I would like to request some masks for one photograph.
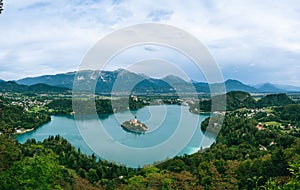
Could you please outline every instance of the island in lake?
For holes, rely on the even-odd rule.
[[[127,131],[137,133],[139,134],[144,133],[150,129],[144,124],[139,121],[135,118],[136,119],[132,119],[128,121],[123,122],[121,125],[121,127]]]

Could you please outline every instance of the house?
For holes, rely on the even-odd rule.
[[[265,129],[262,124],[263,123],[258,123],[256,126],[257,129],[260,130],[265,130]]]

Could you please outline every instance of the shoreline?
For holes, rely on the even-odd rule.
[[[50,121],[48,121],[39,126],[35,128],[26,129],[21,131],[17,131],[12,134],[17,135],[18,135],[27,133],[35,130],[46,123],[50,122],[51,120],[50,118]],[[53,116],[70,117],[74,117],[75,113],[61,114],[63,113],[58,114],[52,113],[48,113],[50,117]],[[213,113],[211,112],[200,112],[196,113],[191,111],[190,109],[189,111],[190,113],[198,115],[210,115]],[[122,126],[123,129],[126,129],[130,132],[137,133],[146,133],[144,132],[138,132],[131,130],[130,130],[125,127]],[[113,113],[109,113],[101,114],[97,113],[97,115],[106,115],[115,114]],[[120,110],[122,111],[117,111],[119,112],[126,111],[128,110]],[[149,106],[150,105],[147,105],[143,107]],[[186,106],[184,105],[178,105],[181,106]],[[139,107],[137,110],[140,109]],[[171,103],[170,105],[172,105]],[[154,106],[156,106],[155,104]]]
[[[50,119],[49,120],[44,122],[40,125],[39,126],[28,129],[23,129],[25,128],[21,129],[23,128],[19,129],[17,129],[16,132],[12,133],[12,134],[17,136],[23,134],[30,132],[31,132],[46,124],[50,122],[51,122],[52,119],[51,118],[52,115],[48,115],[50,116]]]
[[[29,128],[31,129],[27,129],[19,131],[17,130],[14,134],[18,135],[21,134],[22,134],[33,131],[34,130],[36,129],[34,128]]]

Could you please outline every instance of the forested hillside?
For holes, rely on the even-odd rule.
[[[278,93],[280,94],[271,94],[267,95],[259,100],[257,104],[259,108],[260,107],[275,106],[282,106],[295,103],[287,96],[287,95],[283,93]]]
[[[9,92],[28,93],[66,93],[70,91],[68,88],[53,86],[52,86],[45,84],[37,83],[39,84],[29,85],[31,86],[17,84],[17,83],[13,81],[10,81],[6,82],[0,82],[0,92]]]
[[[95,155],[88,156],[83,154],[64,139],[58,136],[50,137],[42,142],[31,140],[22,145],[15,141],[11,133],[0,134],[0,189],[124,189],[257,189],[299,189],[300,163],[300,143],[299,116],[300,104],[291,104],[281,106],[270,106],[263,109],[254,107],[250,109],[246,106],[227,112],[224,122],[216,141],[210,148],[191,155],[179,156],[159,164],[137,169],[129,168],[104,161],[98,160]],[[36,113],[25,111],[10,104],[8,100],[1,98],[1,110],[11,110],[10,112],[5,111],[6,117],[10,116],[22,123],[26,123],[29,118],[36,117]],[[251,98],[240,93],[232,97],[232,101],[237,100],[252,103]],[[11,125],[13,121],[6,119],[1,119],[1,126]],[[208,124],[208,119],[202,123],[201,129],[205,131]],[[216,117],[214,126],[219,128],[218,121]],[[34,127],[33,122],[32,121],[30,127]]]
[[[50,116],[46,114],[42,113],[30,113],[24,110],[24,108],[17,105],[11,105],[11,103],[5,99],[0,96],[0,131],[10,133],[14,132],[16,128],[22,128],[26,129],[35,128],[49,121],[50,121]]]
[[[229,92],[224,95],[220,95],[214,96],[211,98],[215,100],[216,104],[221,104],[225,99],[226,101],[226,110],[230,111],[235,110],[241,108],[260,108],[274,106],[283,106],[295,103],[292,99],[285,94],[279,93],[281,94],[271,94],[264,96],[266,97],[260,98],[257,102],[249,93],[240,91],[231,91],[233,92]],[[208,112],[211,110],[211,106],[212,102],[210,98],[209,100],[205,100],[199,101],[199,104],[200,112]],[[190,110],[193,112],[198,112],[193,110],[199,105],[193,104],[195,105],[190,105]],[[223,107],[218,107],[218,105],[216,105],[216,109],[220,111],[225,111]]]

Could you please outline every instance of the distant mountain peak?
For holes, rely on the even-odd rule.
[[[228,79],[224,82],[234,82],[243,83],[235,79]]]
[[[36,84],[28,86],[29,85],[23,85],[19,84],[14,81],[9,81],[1,83],[0,84],[0,92],[18,92],[18,93],[22,92],[39,93],[48,93],[57,92],[55,93],[67,92],[70,90],[68,89],[55,86],[51,86],[46,84]]]
[[[188,83],[188,82],[181,78],[177,76],[173,75],[168,75],[161,79],[162,80],[167,82],[171,82],[172,80],[172,83],[184,84]]]
[[[276,87],[272,84],[269,82],[267,82],[261,85],[261,86],[257,88],[259,91],[260,92],[264,92],[268,93],[268,92],[272,93],[277,92],[283,92],[285,91],[281,89]]]
[[[96,93],[110,93],[112,88],[114,84],[117,79],[124,84],[120,89],[120,93],[127,92],[133,85],[135,86],[138,81],[138,83],[142,82],[138,87],[137,92],[144,93],[167,93],[171,91],[173,93],[177,91],[185,92],[191,92],[191,85],[186,84],[193,84],[197,91],[198,92],[210,93],[210,88],[216,89],[220,89],[224,87],[222,83],[216,83],[208,85],[208,82],[186,81],[178,76],[170,75],[160,79],[149,77],[144,74],[136,73],[121,68],[113,71],[102,71],[98,70],[96,71],[88,70],[84,71],[63,73],[54,75],[47,75],[36,77],[32,77],[21,79],[17,81],[18,84],[31,85],[43,83],[53,86],[63,87],[67,88],[72,89],[75,75],[79,73],[78,78],[79,76],[82,80],[86,79],[90,79],[97,80]],[[264,92],[269,93],[275,93],[279,92],[292,91],[290,90],[284,90],[287,89],[291,89],[295,91],[300,91],[300,87],[286,86],[280,87],[272,84],[268,82],[260,85],[251,86],[244,83],[238,80],[234,79],[229,79],[225,81],[226,92],[237,91],[242,91],[252,93]]]
[[[273,84],[274,86],[280,89],[282,89],[288,92],[300,92],[300,87],[298,86],[289,85],[279,84]]]
[[[225,81],[226,90],[227,92],[234,91],[239,91],[252,92],[256,92],[259,91],[255,88],[247,85],[237,80],[231,79]]]

